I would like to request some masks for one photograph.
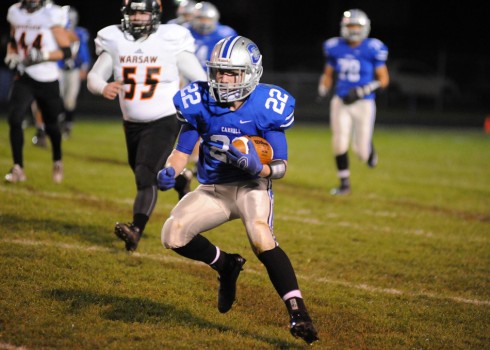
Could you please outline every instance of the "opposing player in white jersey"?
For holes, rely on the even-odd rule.
[[[162,229],[162,244],[185,257],[206,263],[218,272],[220,283],[218,294],[218,310],[222,313],[229,312],[235,300],[237,280],[245,260],[241,255],[225,253],[201,234],[233,219],[242,219],[253,251],[266,268],[273,286],[285,304],[290,317],[290,332],[308,343],[318,340],[317,334],[303,300],[293,267],[287,255],[279,246],[273,232],[273,205],[272,180],[282,178],[286,172],[288,152],[285,130],[293,125],[295,100],[288,92],[278,86],[258,84],[262,73],[262,56],[257,46],[250,39],[240,36],[233,36],[220,40],[214,48],[208,63],[208,81],[191,83],[174,96],[174,102],[180,119],[183,123],[176,147],[168,159],[165,168],[158,173],[158,184],[160,189],[167,190],[174,186],[176,176],[186,165],[197,139],[201,137],[198,167],[198,179],[201,185],[184,197],[174,208]],[[249,140],[249,154],[243,154],[232,145],[233,139],[246,135],[258,135],[268,140],[273,148],[274,158],[270,164],[263,165]]]
[[[381,88],[385,88],[389,83],[389,76],[386,62],[388,55],[388,48],[380,40],[368,37],[370,30],[370,20],[364,12],[358,9],[352,9],[344,12],[341,22],[341,37],[332,38],[326,41],[323,46],[326,62],[324,70],[319,82],[318,91],[320,97],[325,97],[332,88],[335,74],[337,81],[335,93],[330,102],[330,121],[332,133],[332,143],[340,186],[330,191],[334,195],[343,195],[351,192],[348,151],[352,135],[353,152],[371,167],[375,167],[377,163],[377,156],[373,144],[373,132],[376,112],[375,97],[375,91]]]
[[[53,182],[60,183],[63,179],[61,135],[58,119],[63,110],[59,86],[59,71],[56,61],[62,59],[69,59],[72,55],[68,34],[65,28],[68,19],[67,14],[61,7],[51,4],[45,7],[45,0],[23,0],[9,7],[7,18],[11,28],[11,39],[8,45],[5,60],[6,64],[12,69],[16,68],[17,74],[12,87],[9,105],[8,119],[10,130],[10,142],[14,164],[10,172],[5,177],[5,181],[13,183],[26,180],[23,155],[24,135],[22,127],[23,119],[35,99],[44,117],[46,132],[50,139],[52,148],[53,172]]]
[[[190,80],[205,80],[206,76],[194,53],[194,40],[187,28],[174,24],[160,24],[161,10],[161,0],[126,0],[122,9],[122,24],[109,26],[99,31],[95,40],[97,60],[88,75],[88,88],[92,93],[101,95],[108,99],[115,99],[118,95],[122,114],[127,148],[128,162],[135,175],[137,191],[133,206],[133,220],[129,223],[116,223],[115,234],[124,241],[127,251],[135,250],[156,203],[157,197],[156,174],[163,166],[173,147],[179,131],[179,125],[172,99],[179,88],[179,71]],[[190,178],[187,171],[180,175],[175,187],[181,199],[189,189]],[[107,83],[112,74],[115,80]]]

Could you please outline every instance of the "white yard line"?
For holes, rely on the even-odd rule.
[[[411,297],[425,297],[433,299],[450,300],[457,303],[470,304],[480,306],[490,306],[490,301],[486,300],[470,299],[457,296],[444,295],[427,292],[410,292],[389,288],[384,288],[363,284],[359,284],[346,281],[336,280],[325,278],[313,278],[309,276],[298,275],[298,278],[316,283],[338,285],[353,289],[364,290],[369,292],[381,294],[396,295]],[[29,246],[39,246],[54,247],[60,249],[67,249],[90,252],[95,251],[110,253],[114,249],[97,246],[85,246],[73,244],[68,244],[49,241],[42,241],[11,239],[2,239],[0,242],[14,244]],[[149,254],[134,252],[133,256],[150,260],[163,262],[182,263],[192,265],[202,265],[202,263],[186,259],[176,256]],[[252,273],[261,275],[265,272],[248,268],[244,272]]]
[[[0,349],[3,350],[27,350],[27,348],[23,347],[24,346],[19,347],[9,344],[4,343],[0,343]]]

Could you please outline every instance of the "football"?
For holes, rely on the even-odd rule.
[[[272,161],[273,157],[273,149],[267,140],[261,137],[257,136],[243,136],[234,139],[232,143],[239,151],[245,154],[249,153],[248,145],[247,141],[250,140],[253,142],[256,151],[259,157],[262,164],[268,164]]]

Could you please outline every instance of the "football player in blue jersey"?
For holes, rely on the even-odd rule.
[[[192,16],[189,22],[182,24],[189,29],[195,40],[196,48],[196,54],[204,70],[206,70],[206,62],[210,59],[211,53],[215,45],[222,39],[229,36],[234,36],[238,33],[232,28],[219,22],[220,14],[216,6],[209,2],[204,1],[194,4]],[[190,163],[196,164],[198,157],[198,149],[199,145],[197,142],[190,159]],[[194,165],[193,170],[195,176],[197,169]],[[190,83],[183,80],[182,87],[188,83]]]
[[[197,3],[194,7],[193,17],[190,22],[186,24],[195,40],[196,46],[196,54],[204,69],[206,69],[206,63],[210,58],[211,53],[215,45],[222,39],[229,36],[237,35],[237,32],[232,28],[219,22],[220,14],[216,6],[209,2],[204,1]]]
[[[330,191],[334,195],[342,195],[349,194],[351,190],[348,151],[352,134],[352,147],[356,155],[370,167],[375,167],[377,163],[377,156],[372,141],[376,110],[375,99],[375,91],[381,88],[385,88],[389,83],[389,75],[386,63],[388,55],[388,47],[378,39],[368,38],[370,30],[370,20],[364,12],[358,9],[353,9],[344,12],[341,22],[341,36],[329,39],[322,45],[326,62],[318,87],[318,95],[325,98],[333,86],[334,74],[337,81],[334,95],[330,102],[330,121],[332,133],[332,143],[340,186]]]
[[[63,98],[64,106],[64,118],[62,128],[63,137],[69,137],[73,127],[75,110],[77,105],[77,101],[82,81],[85,81],[92,61],[89,45],[90,36],[87,29],[78,25],[79,18],[78,11],[70,5],[69,10],[69,18],[68,29],[74,33],[79,40],[74,43],[77,47],[75,56],[69,60],[62,60],[58,62],[62,73],[60,82],[61,94]]]
[[[158,186],[162,191],[174,187],[176,174],[180,173],[185,166],[197,140],[201,136],[197,175],[200,185],[193,191],[184,196],[171,212],[162,229],[162,242],[164,246],[185,257],[206,263],[218,272],[220,284],[218,294],[218,310],[222,313],[229,311],[235,300],[237,279],[246,260],[238,254],[230,254],[221,250],[201,234],[230,220],[239,219],[243,222],[253,251],[266,268],[271,282],[285,304],[290,316],[290,332],[310,344],[319,339],[305,305],[293,267],[288,257],[278,244],[273,232],[273,203],[272,180],[281,178],[286,174],[288,151],[285,130],[293,126],[295,99],[288,92],[278,86],[258,84],[262,73],[262,56],[257,46],[250,40],[241,36],[232,36],[221,40],[214,48],[207,64],[208,82],[192,82],[173,97],[178,117],[183,124],[176,146],[167,160],[165,168],[158,173]],[[266,139],[274,149],[274,159],[267,166],[261,163],[253,145],[249,142],[249,154],[243,154],[232,145],[234,139],[246,135],[257,135]]]
[[[172,19],[167,22],[169,24],[176,24],[183,25],[191,21],[193,17],[194,9],[196,2],[191,0],[184,0],[178,2],[178,7],[176,11],[176,18]]]

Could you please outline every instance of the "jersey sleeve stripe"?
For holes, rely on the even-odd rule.
[[[287,123],[286,121],[286,123],[281,125],[281,127],[287,128],[287,127],[291,126],[294,121],[294,112],[292,113],[287,117],[286,118]]]

